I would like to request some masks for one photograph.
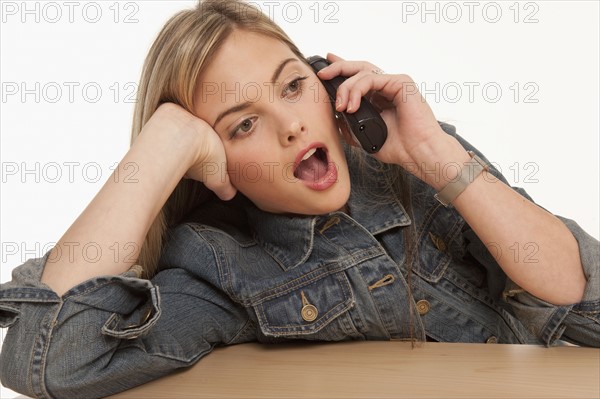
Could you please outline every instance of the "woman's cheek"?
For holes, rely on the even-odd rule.
[[[255,154],[249,150],[247,151],[243,151],[241,155],[237,153],[231,154],[227,154],[227,172],[232,183],[238,189],[242,188],[251,189],[270,176],[273,175],[273,171],[268,169],[269,168],[273,169],[272,162],[266,162],[258,156],[252,156],[248,154]]]

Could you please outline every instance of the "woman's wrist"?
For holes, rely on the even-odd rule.
[[[438,136],[433,139],[423,143],[411,152],[411,157],[414,161],[406,165],[400,165],[439,192],[442,189],[449,183],[456,180],[465,166],[465,163],[471,160],[470,156],[461,144],[453,137],[442,132],[442,135]]]
[[[194,129],[176,125],[170,126],[162,122],[155,125],[149,125],[144,127],[143,133],[139,136],[134,145],[138,144],[144,147],[148,154],[152,156],[156,155],[156,162],[162,162],[166,167],[169,163],[169,169],[175,167],[179,175],[178,179],[182,178],[188,169],[194,165],[202,155],[200,152],[202,148],[200,133]]]

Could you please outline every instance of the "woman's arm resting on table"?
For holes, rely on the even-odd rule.
[[[47,257],[31,260],[13,270],[13,280],[0,286],[0,327],[9,327],[0,355],[0,379],[3,385],[15,391],[35,398],[99,398],[126,390],[193,364],[212,350],[216,345],[246,342],[254,339],[255,329],[244,309],[233,302],[213,285],[202,280],[189,271],[195,268],[206,268],[217,270],[213,252],[189,226],[182,225],[172,231],[173,245],[186,245],[186,251],[170,250],[161,262],[161,271],[151,280],[139,278],[139,268],[135,267],[120,275],[95,277],[74,287],[61,298],[39,281]]]

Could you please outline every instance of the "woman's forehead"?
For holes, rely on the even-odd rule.
[[[285,59],[295,56],[286,44],[277,39],[260,34],[245,31],[235,30],[230,34],[207,67],[202,77],[208,81],[231,83],[239,82],[241,84],[255,82],[260,84],[269,82],[275,68]]]
[[[198,115],[206,117],[209,122],[215,120],[218,109],[228,105],[237,104],[243,101],[246,91],[251,90],[253,94],[259,87],[262,93],[269,93],[273,86],[273,78],[280,75],[284,68],[293,66],[301,67],[301,63],[287,45],[279,40],[268,36],[251,32],[236,30],[227,38],[199,78],[195,94],[195,103],[197,107]],[[211,107],[198,107],[207,104]]]

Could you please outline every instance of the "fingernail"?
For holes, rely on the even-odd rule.
[[[336,110],[338,110],[339,111],[341,107],[342,103],[342,99],[341,97],[337,97],[336,100]]]
[[[353,101],[349,100],[346,108],[346,112],[350,112],[352,109],[352,102]]]

